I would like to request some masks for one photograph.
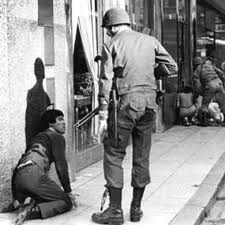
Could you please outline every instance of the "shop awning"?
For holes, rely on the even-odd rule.
[[[225,16],[225,4],[224,0],[205,0],[206,2],[212,6],[212,7],[216,9]]]

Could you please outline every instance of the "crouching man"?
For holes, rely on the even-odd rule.
[[[65,124],[63,112],[55,109],[51,109],[46,111],[42,116],[41,121],[45,126],[44,130],[36,135],[31,141],[25,152],[20,159],[13,173],[12,182],[12,192],[14,200],[20,203],[18,214],[15,223],[17,225],[23,224],[24,220],[41,218],[43,219],[67,212],[71,209],[73,205],[77,206],[74,196],[71,191],[70,181],[68,171],[68,166],[65,154],[65,139],[63,135],[65,132]],[[63,191],[61,187],[48,176],[48,172],[52,162],[54,162],[57,174],[63,188]],[[29,198],[31,200],[26,203],[25,200]]]

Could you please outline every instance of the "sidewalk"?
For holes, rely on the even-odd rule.
[[[144,212],[144,216],[140,222],[135,224],[142,225],[192,225],[205,208],[217,189],[224,174],[225,169],[223,165],[225,161],[225,132],[224,127],[201,127],[193,126],[189,127],[175,126],[165,132],[153,134],[153,144],[151,152],[150,167],[152,182],[146,189],[144,196],[142,207]],[[65,214],[52,218],[44,220],[35,220],[26,222],[23,224],[32,225],[41,224],[50,225],[95,225],[90,219],[92,212],[99,211],[100,207],[101,199],[105,184],[102,167],[102,160],[77,173],[77,181],[71,185],[75,193],[79,194],[79,207]],[[129,210],[132,193],[132,189],[130,185],[131,163],[131,145],[127,150],[127,155],[124,162],[124,167],[125,185],[123,191],[123,207],[125,218],[125,225],[133,224],[129,220]],[[12,224],[16,214],[0,214],[0,224],[5,225]],[[108,201],[104,206],[107,207]]]

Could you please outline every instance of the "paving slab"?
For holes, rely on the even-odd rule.
[[[218,188],[224,176],[225,166],[225,128],[221,127],[204,127],[192,126],[188,127],[180,126],[175,126],[163,133],[157,133],[153,134],[153,143],[150,156],[150,169],[152,182],[147,187],[143,199],[142,207],[144,212],[144,216],[141,222],[134,224],[146,225],[197,225],[208,208],[213,199]],[[100,204],[105,182],[102,167],[102,161],[100,161],[82,170],[76,174],[76,181],[72,183],[72,188],[75,193],[79,194],[79,207],[67,213],[45,220],[39,220],[27,221],[23,224],[32,225],[38,224],[53,225],[87,225],[96,224],[91,221],[91,214],[99,210]],[[132,189],[130,185],[130,179],[132,160],[132,145],[127,147],[127,154],[123,164],[124,168],[125,182],[123,192],[123,207],[125,219],[125,225],[133,224],[129,220],[129,210],[132,194]],[[0,224],[4,225],[12,224],[15,217],[15,213],[0,214]],[[108,199],[105,206],[107,208]]]

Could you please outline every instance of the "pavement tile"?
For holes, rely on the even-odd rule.
[[[192,126],[188,127],[180,126],[175,126],[163,133],[154,133],[152,138],[153,142],[150,157],[150,171],[152,182],[146,188],[142,203],[144,212],[144,217],[137,225],[193,225],[200,217],[203,210],[202,205],[207,203],[215,190],[225,171],[225,147],[225,129],[218,127],[206,127]],[[42,225],[89,225],[96,224],[91,221],[91,214],[99,210],[105,182],[104,178],[102,160],[80,171],[76,175],[76,181],[72,183],[72,188],[74,192],[78,194],[79,207],[67,213],[45,220],[38,220],[26,221],[23,225],[33,225],[37,224]],[[132,145],[127,147],[127,154],[124,160],[124,179],[123,200],[122,205],[124,210],[125,220],[125,225],[132,224],[129,220],[129,209],[132,196],[132,187],[130,186],[132,157]],[[12,224],[15,214],[11,213],[7,214],[0,214],[0,225]],[[108,204],[108,198],[105,205],[105,209]],[[201,187],[202,192],[197,193]],[[203,197],[206,193],[209,197]],[[191,197],[196,196],[194,201]]]
[[[220,200],[216,201],[214,206],[213,207],[210,211],[205,220],[208,221],[212,220],[213,219],[220,219],[221,217],[221,211],[223,212],[225,208],[225,202],[223,201]]]
[[[203,207],[207,206],[209,202],[210,202],[212,198],[215,194],[218,186],[218,184],[210,184],[204,183],[200,185],[200,189],[196,191],[196,192],[192,198],[188,203],[188,204],[197,206],[202,207]]]
[[[181,211],[182,211],[181,213],[174,217],[172,221],[170,221],[168,225],[192,225],[196,224],[196,220],[197,222],[202,212],[202,207],[191,205],[193,206],[188,207],[184,207]]]

